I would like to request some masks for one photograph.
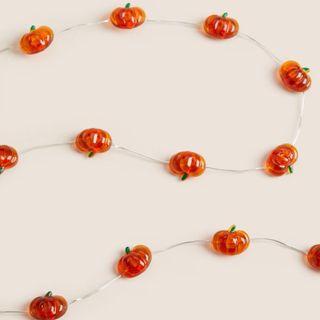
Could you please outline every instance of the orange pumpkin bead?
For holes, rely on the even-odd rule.
[[[226,255],[236,255],[240,254],[245,251],[248,247],[250,243],[250,239],[247,233],[243,231],[235,231],[236,227],[232,226],[227,230],[223,230],[216,233],[213,237],[211,243],[213,249],[218,253]]]
[[[298,157],[298,152],[295,146],[288,144],[284,144],[279,146],[271,152],[266,161],[265,168],[266,172],[274,176],[281,176],[289,172],[292,172],[292,168],[293,164],[297,161]]]
[[[320,271],[320,245],[316,245],[312,247],[307,254],[307,260],[310,266],[314,269],[318,271]]]
[[[174,174],[181,177],[183,181],[189,176],[200,176],[205,171],[206,165],[205,159],[200,155],[196,153],[188,151],[183,151],[185,152],[180,152],[175,155],[170,159],[169,164],[169,170]]]
[[[290,91],[300,92],[304,92],[310,88],[312,82],[311,78],[308,73],[310,69],[306,68],[302,68],[298,62],[292,61],[287,61],[281,65],[278,71],[279,77],[284,87]]]
[[[144,272],[149,266],[151,262],[152,258],[152,254],[149,248],[143,245],[138,245],[131,250],[128,248],[126,248],[126,253],[119,261],[117,267],[118,273],[122,276],[128,278],[132,278],[137,276]]]
[[[20,42],[20,46],[22,51],[27,54],[35,54],[40,52],[44,50],[49,47],[52,42],[54,38],[54,34],[52,29],[46,26],[42,26],[38,28],[35,28],[35,26],[32,26],[29,33],[25,34],[21,39]]]
[[[90,158],[97,153],[101,153],[106,152],[111,148],[112,144],[112,139],[109,133],[101,129],[90,128],[92,129],[87,129],[83,131],[76,137],[75,144],[76,149],[81,152],[87,153]]]
[[[40,320],[54,320],[59,318],[63,316],[66,312],[68,308],[68,304],[65,298],[61,296],[52,296],[52,292],[48,292],[45,296],[41,296],[36,298],[30,303],[29,308],[29,313],[32,318]]]
[[[239,26],[238,21],[232,18],[228,18],[228,14],[226,13],[225,13],[221,16],[217,15],[212,15],[208,17],[205,21],[203,25],[203,29],[205,33],[211,37],[218,39],[228,39],[233,37],[237,35],[239,31]]]
[[[130,7],[130,3],[129,3],[123,8],[118,8],[113,11],[110,17],[110,20],[112,24],[116,27],[124,29],[130,29],[135,28],[143,24],[145,21],[146,16],[144,10],[138,7]]]
[[[13,148],[9,146],[5,145],[1,145],[0,148],[0,175],[5,169],[9,169],[13,167],[17,164],[18,160],[18,155],[17,151]]]

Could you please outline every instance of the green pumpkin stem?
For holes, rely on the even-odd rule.
[[[305,67],[301,68],[306,72],[308,72],[306,73],[310,72],[310,68]]]
[[[229,229],[228,232],[233,233],[236,229],[236,225],[232,225]]]
[[[184,173],[181,178],[182,181],[186,180],[188,178],[188,174],[186,173]]]
[[[30,28],[30,31],[32,31],[36,30],[36,26],[34,25],[33,24]]]
[[[2,167],[0,167],[0,174],[4,172],[4,168]]]
[[[131,250],[130,247],[126,247],[125,249],[125,253],[128,254],[132,251]]]
[[[53,295],[52,291],[48,291],[45,296],[48,297],[54,296]]]
[[[288,167],[288,171],[291,175],[293,173],[293,169],[292,166],[290,166]]]
[[[227,18],[228,16],[228,12],[224,12],[222,16],[222,18]]]
[[[95,153],[91,151],[91,152],[88,153],[88,157],[90,158],[94,156],[95,154]]]
[[[130,8],[131,4],[132,3],[128,3],[125,5],[125,8],[128,8],[126,9]]]

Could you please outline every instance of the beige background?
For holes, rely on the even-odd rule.
[[[51,290],[72,299],[89,291],[113,276],[113,265],[123,247],[141,242],[158,249],[180,241],[211,237],[213,233],[234,223],[253,236],[269,236],[288,242],[303,249],[320,242],[319,223],[319,104],[318,89],[319,84],[318,5],[314,0],[299,1],[205,0],[194,1],[140,0],[138,4],[145,9],[149,17],[199,22],[210,14],[227,11],[239,20],[242,31],[255,37],[283,59],[295,59],[312,69],[313,87],[307,96],[303,133],[299,141],[300,159],[293,174],[276,180],[258,172],[243,175],[209,172],[200,178],[181,183],[161,166],[115,151],[89,160],[67,147],[36,151],[23,156],[18,166],[2,175],[0,182],[1,206],[1,242],[0,303],[2,309],[20,308],[33,297]],[[190,27],[145,24],[142,28],[127,32],[100,26],[75,30],[57,37],[51,48],[42,54],[30,57],[11,52],[0,55],[1,144],[13,145],[19,150],[32,146],[71,140],[82,129],[93,126],[108,129],[116,143],[165,160],[177,151],[191,149],[204,155],[211,166],[243,168],[259,165],[267,152],[275,146],[292,139],[298,112],[298,96],[284,91],[274,80],[275,63],[253,44],[240,39],[223,42],[212,41]],[[313,318],[318,311],[319,274],[308,269],[298,254],[270,244],[254,243],[245,254],[234,258],[221,258],[198,246],[184,247],[157,257],[146,274],[130,281],[120,281],[99,295],[72,307],[65,319],[209,319],[222,317],[226,319],[292,319]],[[1,0],[0,20],[1,48],[13,43],[33,24],[46,24],[57,30],[75,24],[103,19],[122,2],[97,0],[85,1]]]

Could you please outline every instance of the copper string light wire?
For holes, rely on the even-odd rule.
[[[279,66],[282,62],[270,49],[252,37],[244,33],[239,33],[236,37],[250,42],[259,48],[264,52]],[[293,136],[292,143],[295,146],[301,133],[302,126],[305,107],[305,93],[300,93],[299,112],[297,123]],[[139,158],[161,164],[168,164],[169,160],[158,159],[152,156],[138,152],[127,147],[113,144],[113,149],[129,153]],[[209,170],[216,171],[234,173],[243,173],[264,170],[264,167],[260,166],[242,169],[232,168],[223,168],[209,165],[205,168]],[[175,20],[166,20],[148,19],[145,21],[154,24],[165,24],[182,26],[195,28],[199,29],[200,25],[197,23]],[[58,35],[80,28],[89,27],[109,23],[109,19],[108,19],[98,21],[78,24],[67,27],[57,32]],[[44,145],[36,145],[20,151],[20,154],[25,154],[37,150],[70,145],[74,142],[62,142],[60,143],[56,143]],[[6,52],[12,50],[12,47],[8,47],[0,50],[0,53]]]
[[[123,277],[118,275],[105,282],[87,293],[76,298],[69,300],[69,306],[80,302],[100,293],[108,288]],[[174,249],[185,246],[194,245],[209,246],[210,242],[209,240],[192,240],[190,241],[185,241],[176,243],[165,248],[153,251],[154,256],[162,254]],[[260,238],[256,237],[249,240],[252,242],[265,242],[273,244],[295,252],[304,255],[307,253],[303,250],[276,239],[268,238]],[[15,310],[0,310],[0,314],[27,314],[27,311]]]

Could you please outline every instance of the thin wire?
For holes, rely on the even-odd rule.
[[[7,48],[0,49],[0,54],[4,52],[8,51],[12,49],[11,47],[7,47]]]
[[[70,31],[74,29],[86,27],[98,25],[108,23],[109,21],[109,19],[105,19],[105,20],[96,21],[92,22],[84,23],[77,24],[66,28],[59,31],[58,30],[58,34],[64,33]]]
[[[0,311],[0,314],[26,314],[28,313],[24,311],[8,310],[3,310],[5,311]]]
[[[301,134],[302,127],[303,123],[303,119],[305,108],[305,93],[302,93],[301,98],[300,107],[300,111],[297,124],[295,133],[292,145],[296,145],[297,142]]]
[[[89,298],[99,293],[109,287],[114,283],[121,278],[121,275],[120,275],[116,277],[111,279],[92,291],[88,293],[83,296],[82,296],[70,301],[69,304],[71,305],[75,303],[77,303],[84,300]]]
[[[205,167],[210,170],[217,171],[227,172],[234,173],[246,173],[248,172],[261,171],[266,169],[263,167],[258,167],[246,169],[234,169],[220,168],[209,166]]]
[[[186,241],[175,244],[167,247],[163,249],[157,250],[152,253],[155,255],[160,254],[176,248],[179,247],[187,245],[198,244],[207,244],[211,241],[207,240],[193,240],[189,241]]]
[[[287,244],[281,241],[275,239],[269,238],[252,238],[251,241],[262,241],[271,242],[286,248],[302,254],[305,255],[306,253],[305,251],[295,247]]]
[[[240,33],[236,36],[238,37],[247,40],[251,41],[254,44],[261,49],[268,55],[278,64],[282,64],[282,60],[277,57],[273,52],[264,45],[254,38],[248,35],[249,34],[241,33]]]
[[[128,153],[130,153],[141,158],[158,163],[164,164],[168,164],[168,161],[155,158],[149,156],[135,151],[126,147],[124,147],[113,144],[113,147],[116,149],[124,151]]]
[[[20,150],[20,154],[24,154],[37,150],[45,149],[50,148],[61,146],[71,145],[74,143],[72,142],[62,142],[60,143],[49,144],[45,145],[33,146],[29,148],[25,149],[21,151]]]
[[[174,24],[178,24],[191,27],[200,27],[200,25],[196,23],[185,21],[174,20],[156,19],[147,19],[146,22],[154,23],[167,24],[171,25]]]

